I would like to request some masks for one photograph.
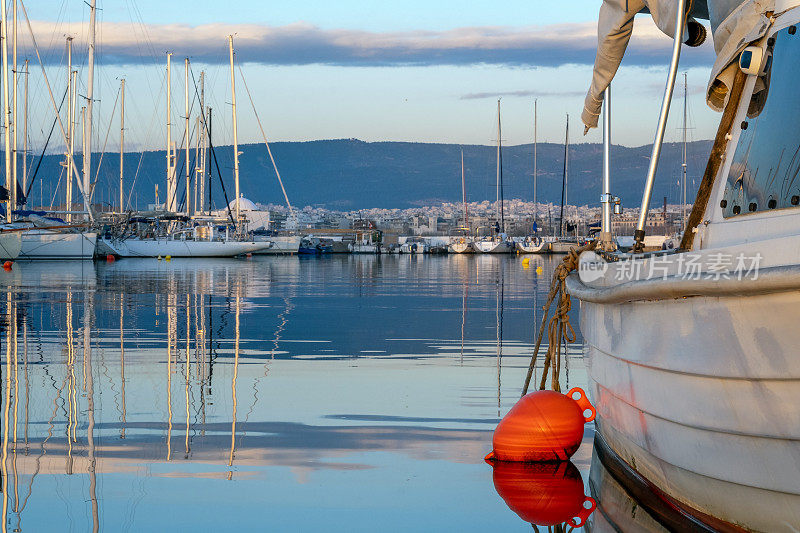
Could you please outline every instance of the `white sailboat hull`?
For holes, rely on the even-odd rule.
[[[513,243],[506,241],[477,241],[475,244],[477,250],[482,253],[496,254],[511,253],[514,249]]]
[[[119,240],[102,238],[102,245],[121,257],[163,257],[170,256],[174,258],[185,257],[232,257],[252,253],[256,253],[271,246],[271,242],[235,241],[205,241],[157,239],[129,239]]]
[[[516,242],[516,250],[521,253],[544,253],[548,250],[548,243],[542,239],[539,243],[529,242],[530,243],[520,242]]]
[[[573,248],[579,246],[576,242],[572,241],[555,241],[550,243],[549,242],[548,252],[555,254],[567,254]]]
[[[261,255],[293,255],[298,253],[302,237],[298,235],[296,236],[271,236],[264,239],[264,241],[255,241],[258,242],[271,242],[272,246],[269,248],[260,250],[254,253]]]
[[[60,259],[79,260],[91,260],[94,256],[97,239],[97,233],[90,232],[76,233],[67,233],[42,229],[32,229],[21,233],[21,244],[20,259],[37,260],[56,260]]]
[[[0,233],[0,260],[13,260],[17,259],[20,253],[22,245],[22,238],[19,232],[9,232],[7,233]]]
[[[475,247],[473,242],[469,241],[464,242],[455,242],[450,244],[448,248],[451,253],[458,254],[476,253]]]
[[[786,531],[800,523],[800,371],[798,313],[800,306],[800,279],[795,289],[765,293],[754,290],[747,294],[749,279],[735,281],[742,294],[713,294],[713,283],[706,283],[708,294],[688,288],[686,298],[669,292],[661,297],[641,296],[632,301],[608,302],[591,301],[572,278],[569,288],[581,301],[581,324],[589,370],[591,394],[597,409],[597,429],[612,449],[639,473],[675,499],[703,513],[746,528],[765,531]],[[657,286],[660,280],[650,278],[625,284]]]

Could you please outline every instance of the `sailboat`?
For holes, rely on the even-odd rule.
[[[497,156],[496,189],[496,201],[499,205],[500,209],[500,219],[492,229],[493,234],[473,242],[476,250],[482,253],[490,253],[494,254],[505,253],[510,253],[514,248],[514,243],[509,239],[505,232],[504,206],[503,189],[502,162],[502,136],[500,108],[500,101],[499,98],[497,103],[498,123]]]
[[[549,243],[536,234],[537,229],[536,222],[538,212],[537,197],[536,193],[537,189],[538,165],[537,167],[538,145],[537,131],[538,127],[538,101],[534,100],[534,169],[533,173],[534,195],[534,206],[535,211],[534,215],[533,232],[522,241],[516,241],[516,248],[518,253],[542,253],[546,251]]]
[[[461,175],[462,195],[463,217],[463,226],[457,229],[460,235],[451,236],[451,241],[448,246],[448,252],[457,254],[474,253],[476,250],[470,232],[468,210],[466,198],[465,181],[464,154],[462,148],[461,155]]]
[[[246,240],[242,231],[243,223],[239,185],[239,161],[234,64],[233,36],[228,36],[229,48],[232,102],[235,198],[233,208],[228,207],[228,213],[232,222],[233,233],[227,223],[222,231],[213,219],[198,218],[192,227],[172,229],[172,223],[168,224],[166,232],[148,237],[141,237],[137,235],[105,236],[101,240],[104,251],[122,257],[232,257],[261,251],[273,247],[272,241]],[[170,91],[171,53],[167,53],[167,189],[166,212],[153,218],[170,220],[181,219],[180,215],[176,216],[177,204],[177,186],[175,156],[176,146],[171,139],[171,96]],[[189,97],[188,74],[189,64],[187,59],[185,63],[187,73],[185,88],[187,130],[186,135],[187,152],[186,171],[186,202],[187,214],[182,217],[188,219],[190,192],[190,184],[188,164],[188,151]]]
[[[565,210],[567,207],[567,202],[569,162],[569,116],[567,113],[566,120],[564,155],[564,163],[562,181],[562,191],[561,204],[560,225],[559,238],[548,244],[548,252],[556,254],[569,253],[570,250],[577,245],[577,239],[569,238],[565,233]]]
[[[593,402],[597,409],[595,452],[628,492],[645,486],[693,521],[692,528],[722,531],[790,531],[800,524],[800,363],[797,353],[800,337],[800,263],[796,251],[800,245],[800,192],[791,181],[797,172],[797,145],[797,86],[800,75],[800,1],[763,3],[750,1],[702,0],[690,3],[648,1],[650,17],[673,38],[672,54],[634,239],[634,253],[644,247],[646,214],[653,188],[684,38],[696,47],[705,39],[706,29],[695,19],[710,18],[717,57],[705,99],[712,108],[722,112],[708,162],[678,250],[616,255],[599,276],[570,275],[566,282],[571,296],[581,301],[581,323]],[[619,29],[636,14],[623,9],[623,0],[605,0],[606,19],[599,31],[598,63],[583,116],[586,127],[596,127],[602,96],[624,55],[626,40],[619,40]],[[586,252],[579,258],[582,266],[598,260]]]
[[[68,223],[54,217],[44,217],[28,211],[11,211],[18,217],[12,225],[20,231],[21,244],[19,258],[30,260],[52,260],[56,259],[91,260],[95,253],[97,234],[88,223],[74,223],[73,214],[68,213]],[[74,155],[74,147],[76,134],[75,119],[78,88],[77,72],[72,70],[72,38],[67,38],[67,65],[68,123],[66,131],[67,159],[64,164],[66,171],[66,207],[68,212],[72,211],[72,180],[74,175],[84,199],[84,210],[90,221],[93,216],[89,212],[91,202],[87,196],[92,168],[91,153],[96,22],[96,0],[91,0],[90,5],[88,62],[87,103],[81,114],[84,119],[83,158],[83,166],[79,177]],[[13,133],[13,148],[12,181],[16,187],[18,166],[22,168],[21,190],[24,195],[29,195],[30,186],[27,182],[27,153],[28,93],[29,61],[24,61],[24,70],[17,72],[16,47],[16,35],[15,31],[13,59],[14,86]],[[17,166],[18,151],[16,145],[17,101],[17,74],[25,75],[23,104],[24,146],[22,164]]]

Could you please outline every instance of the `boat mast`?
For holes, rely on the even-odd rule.
[[[12,180],[11,142],[10,138],[11,116],[9,97],[8,54],[8,40],[6,4],[4,0],[0,9],[0,19],[2,43],[2,71],[3,93],[3,117],[4,135],[6,187],[8,191],[8,200],[6,203],[6,219],[10,221],[12,212],[14,208],[15,192],[16,187]]]
[[[14,206],[16,209],[17,203],[18,163],[18,157],[17,128],[16,124],[18,115],[18,73],[17,50],[18,46],[17,39],[17,0],[13,0],[12,7],[12,64],[13,118],[11,124],[13,139],[12,153],[13,155],[12,165]]]
[[[537,136],[538,116],[537,107],[538,101],[536,98],[534,101],[534,165],[533,188],[534,214],[534,222],[535,224],[538,217],[537,188],[538,169],[537,167],[538,157],[537,159],[538,140]]]
[[[72,215],[68,212],[72,210],[72,180],[74,148],[74,144],[73,140],[74,134],[74,103],[73,94],[75,91],[73,84],[72,63],[72,37],[67,37],[68,95],[68,101],[67,118],[68,122],[66,139],[67,143],[65,192],[65,210],[67,211],[66,220],[71,223]]]
[[[505,233],[504,222],[504,203],[503,194],[502,171],[502,135],[500,109],[500,99],[498,99],[498,129],[497,152],[497,200],[500,204],[500,233]]]
[[[29,68],[29,60],[25,59],[24,66],[25,70],[24,101],[23,148],[22,184],[23,190],[27,197],[27,164],[28,142],[28,90]]]
[[[613,199],[610,191],[611,187],[610,180],[611,121],[611,87],[610,83],[603,94],[604,101],[603,106],[603,158],[602,191],[601,200],[602,212],[601,229],[599,240],[602,248],[608,251],[612,250],[611,225],[611,212]]]
[[[186,183],[185,187],[186,201],[185,207],[187,216],[192,214],[191,208],[190,181],[190,171],[189,164],[190,154],[189,131],[190,122],[189,113],[189,59],[187,56],[185,59],[185,133],[184,137],[185,149],[185,179]]]
[[[201,161],[200,163],[201,146],[200,141],[201,118],[199,114],[196,118],[195,131],[195,158],[194,177],[192,201],[193,209],[193,215],[198,215],[198,181],[200,181],[200,175],[199,177]],[[201,113],[202,115],[202,108]]]
[[[87,92],[86,97],[87,101],[86,110],[86,134],[85,149],[83,157],[83,185],[82,189],[84,201],[84,210],[88,213],[91,208],[91,182],[92,130],[93,106],[94,71],[95,55],[96,25],[96,0],[90,0],[89,40],[88,57],[88,69]]]
[[[200,76],[200,106],[201,110],[200,119],[202,123],[200,130],[200,136],[201,156],[198,160],[199,168],[199,174],[198,178],[200,189],[200,212],[204,214],[206,210],[205,195],[205,183],[206,161],[206,155],[207,149],[206,145],[207,139],[206,131],[209,126],[206,119],[206,113],[210,111],[205,109],[204,89],[205,71],[201,71]]]
[[[167,132],[166,146],[167,168],[167,190],[165,204],[165,210],[175,212],[175,198],[176,194],[175,179],[173,172],[171,125],[171,60],[172,52],[167,52],[167,78],[166,82],[167,90],[166,122]]]
[[[124,210],[124,181],[123,177],[124,159],[124,115],[125,107],[124,109],[125,101],[125,81],[124,77],[121,81],[120,91],[121,97],[120,131],[120,149],[119,182],[119,209],[121,214]]]
[[[238,141],[237,124],[236,101],[235,81],[234,70],[234,59],[233,36],[229,34],[229,50],[230,62],[231,84],[232,106],[233,141],[234,157],[234,168],[235,190],[236,199],[235,204],[235,219],[237,232],[239,231],[240,215],[240,195],[239,172],[239,160]]]
[[[687,105],[688,88],[687,73],[684,73],[684,98],[683,121],[683,142],[682,165],[682,206],[681,211],[682,215],[681,220],[682,233],[685,231],[686,217],[686,206],[687,184]]]
[[[567,113],[566,123],[565,144],[565,152],[562,182],[561,210],[560,217],[560,238],[564,239],[564,218],[565,204],[567,197],[567,182],[568,164],[569,124],[569,117]]]
[[[500,173],[500,128],[500,99],[498,99],[497,104],[498,126],[497,150],[496,161],[496,206],[499,201],[500,193],[499,189]]]
[[[462,200],[464,215],[464,224],[465,228],[469,229],[468,212],[465,187],[465,176],[464,159],[463,148],[461,151],[461,173],[462,195]]]

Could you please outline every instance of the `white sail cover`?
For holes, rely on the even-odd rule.
[[[734,72],[731,67],[741,51],[752,42],[766,34],[770,21],[766,14],[775,10],[775,0],[688,0],[689,19],[683,38],[684,42],[693,40],[698,44],[697,35],[699,23],[696,19],[706,19],[710,21],[716,56],[707,92],[707,104],[718,112],[723,109],[733,78]],[[597,127],[602,104],[602,94],[614,77],[622,60],[633,30],[635,14],[649,12],[658,28],[670,37],[674,37],[677,0],[603,0],[598,21],[598,46],[591,86],[586,97],[582,119],[587,128]]]

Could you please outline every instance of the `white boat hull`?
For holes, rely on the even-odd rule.
[[[258,251],[253,253],[261,255],[293,255],[298,253],[302,237],[303,236],[273,236],[267,237],[262,241],[255,241],[258,242],[272,242],[272,247]]]
[[[647,297],[616,303],[581,301],[581,325],[589,367],[590,391],[597,410],[597,429],[612,449],[639,473],[676,500],[703,513],[751,529],[765,531],[788,531],[800,524],[800,372],[798,313],[800,292],[793,290],[766,294],[674,297]],[[744,289],[750,281],[736,281]]]
[[[548,250],[550,253],[557,254],[567,254],[573,248],[579,246],[576,242],[572,241],[556,241],[549,243]]]
[[[378,254],[378,246],[374,244],[353,244],[351,249],[352,253],[357,254]]]
[[[520,253],[543,253],[547,251],[548,243],[542,239],[539,243],[529,242],[530,243],[520,242],[516,242],[516,250]]]
[[[74,233],[68,233],[43,229],[34,229],[22,232],[20,259],[37,260],[57,260],[61,259],[78,260],[90,260],[94,257],[97,239],[97,234],[92,232]]]
[[[165,257],[169,256],[174,258],[193,257],[231,257],[257,252],[271,246],[271,242],[235,241],[205,241],[157,239],[129,239],[119,240],[102,238],[102,245],[121,257]]]
[[[502,254],[511,253],[514,249],[514,244],[509,241],[478,241],[474,243],[476,248],[480,253],[497,254]]]
[[[459,254],[463,254],[474,253],[476,252],[474,244],[470,241],[466,241],[464,242],[455,242],[450,244],[448,248],[450,253]]]
[[[22,238],[20,232],[14,231],[15,232],[0,233],[0,260],[13,260],[17,259],[20,253],[22,245]]]

